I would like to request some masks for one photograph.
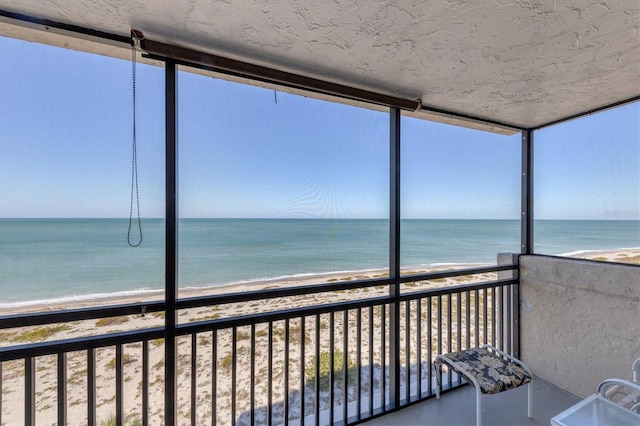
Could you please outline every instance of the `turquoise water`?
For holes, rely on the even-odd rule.
[[[129,248],[126,242],[128,219],[0,219],[0,307],[52,299],[67,300],[118,294],[132,294],[162,289],[164,285],[164,219],[143,219],[144,240],[139,248]],[[266,279],[323,274],[332,272],[383,269],[388,265],[388,220],[204,219],[182,219],[179,228],[179,284],[181,288],[215,286]],[[417,267],[446,263],[494,263],[498,252],[519,252],[520,224],[514,220],[402,220],[402,268]],[[536,225],[536,252],[550,254],[640,246],[640,221],[538,221]]]

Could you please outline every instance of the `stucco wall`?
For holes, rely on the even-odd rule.
[[[521,295],[521,357],[535,374],[578,396],[584,397],[595,392],[597,386],[602,380],[612,377],[631,379],[631,365],[634,359],[640,356],[640,270],[638,266],[539,256],[520,256]]]

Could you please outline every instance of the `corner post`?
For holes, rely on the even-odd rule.
[[[165,67],[165,159],[166,190],[165,199],[166,204],[165,229],[165,349],[165,419],[164,424],[168,426],[176,425],[176,416],[177,384],[176,375],[177,371],[176,360],[176,304],[178,285],[178,251],[177,238],[178,234],[177,157],[177,71],[175,62],[167,61]]]
[[[534,185],[533,178],[534,146],[533,148],[534,137],[533,130],[530,129],[522,131],[522,168],[521,191],[521,254],[533,254],[534,250],[534,234],[533,195]]]
[[[393,282],[390,288],[390,296],[394,296],[394,302],[390,305],[389,320],[389,364],[390,368],[389,375],[389,402],[397,409],[400,405],[400,308],[399,304],[400,288],[400,228],[401,224],[400,197],[400,129],[401,114],[399,108],[391,108],[390,113],[390,232],[389,275]]]

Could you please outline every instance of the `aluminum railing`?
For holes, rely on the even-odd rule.
[[[65,424],[164,424],[164,376],[172,373],[177,379],[176,424],[274,424],[299,425],[352,424],[431,397],[435,392],[435,372],[431,365],[436,355],[488,343],[517,355],[517,278],[498,279],[497,272],[518,270],[516,264],[404,276],[396,282],[386,279],[333,283],[308,287],[288,288],[178,300],[177,306],[180,313],[193,309],[297,297],[308,301],[294,308],[269,310],[268,306],[257,312],[178,324],[175,329],[176,353],[174,365],[166,365],[163,348],[166,328],[158,327],[101,335],[0,347],[0,424],[17,422],[28,424],[52,423]],[[160,302],[0,317],[0,332],[22,327],[163,311],[164,303]],[[455,388],[462,382],[449,371],[442,377],[445,389]],[[440,279],[462,277],[471,283],[452,286],[436,286]],[[309,294],[331,294],[331,303],[317,303]],[[350,290],[369,289],[368,297],[351,298]],[[388,295],[391,285],[401,285],[399,296]]]

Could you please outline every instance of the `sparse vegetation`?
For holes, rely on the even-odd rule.
[[[72,328],[70,326],[63,324],[50,326],[42,327],[38,327],[20,334],[14,335],[11,341],[17,343],[42,341],[46,340],[57,333],[64,331],[70,330]]]
[[[224,369],[228,369],[230,368],[233,361],[233,354],[227,354],[220,362],[220,366]]]
[[[205,321],[212,320],[220,319],[221,315],[217,313],[212,313],[214,314],[206,315],[201,317],[193,318],[190,319],[189,322]]]
[[[251,337],[249,333],[242,331],[237,331],[236,336],[236,341],[248,340]]]
[[[97,327],[101,327],[117,325],[125,323],[129,321],[129,318],[126,316],[116,316],[118,317],[113,317],[101,318],[96,321],[95,326]]]
[[[122,361],[123,365],[126,365],[136,361],[136,359],[130,354],[126,353],[122,355]],[[114,357],[108,361],[105,365],[106,368],[111,369],[115,368],[116,366],[116,358]]]
[[[100,422],[100,426],[116,426],[117,424],[115,414],[111,414],[107,419]],[[142,420],[137,415],[134,417],[126,423],[124,423],[128,426],[141,426],[142,424]]]
[[[157,338],[159,339],[155,339],[151,340],[151,344],[155,347],[156,347],[160,346],[164,344],[164,338]]]
[[[319,362],[318,375],[320,382],[320,387],[328,387],[329,383],[331,368],[331,357],[329,352],[322,352],[320,355]],[[337,383],[342,380],[342,375],[340,374],[343,370],[345,363],[344,354],[340,351],[335,351],[333,359],[334,359],[333,364],[334,379]],[[310,360],[305,369],[305,377],[308,382],[315,382],[316,378],[316,358],[314,355]],[[347,358],[346,363],[348,376],[350,381],[356,372],[357,366],[355,362],[349,358]]]

